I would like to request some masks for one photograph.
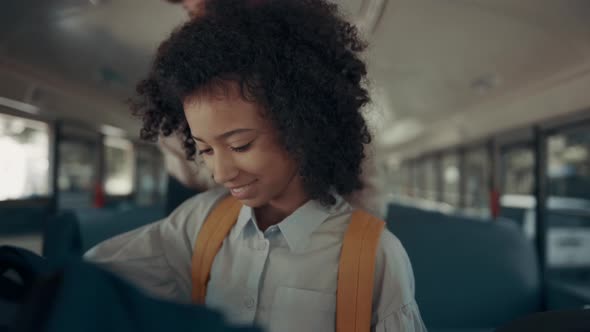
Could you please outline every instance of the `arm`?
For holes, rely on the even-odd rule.
[[[195,240],[200,228],[211,208],[219,198],[223,197],[224,191],[218,190],[213,190],[189,199],[181,205],[167,218],[124,234],[117,236],[98,245],[86,253],[85,258],[110,270],[156,296],[182,302],[190,302],[191,282],[191,261]]]
[[[418,306],[414,298],[415,289],[413,271],[408,256],[400,241],[388,230],[383,230],[377,255],[375,275],[375,285],[373,294],[373,322],[371,330],[377,332],[397,332],[410,331],[421,332],[426,330],[420,314]]]

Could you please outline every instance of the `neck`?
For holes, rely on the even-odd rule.
[[[295,175],[284,192],[280,195],[262,206],[255,208],[254,211],[259,229],[263,231],[269,227],[279,223],[294,212],[308,201],[309,197],[303,188],[302,180]]]
[[[254,214],[255,212],[258,227],[261,231],[265,231],[267,229],[271,226],[278,224],[294,212],[309,200],[305,198],[291,204],[276,204],[274,201],[268,204],[254,209]]]

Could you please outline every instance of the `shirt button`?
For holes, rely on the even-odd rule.
[[[245,307],[246,305],[246,308],[251,309],[253,308],[255,304],[255,299],[249,296],[247,297],[246,298],[244,302]]]
[[[267,243],[265,240],[264,242],[260,242],[259,247],[258,245],[259,250],[265,250],[267,247]]]

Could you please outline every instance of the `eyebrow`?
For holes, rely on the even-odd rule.
[[[219,135],[214,138],[218,139],[221,138],[226,139],[234,135],[242,133],[256,131],[255,129],[241,128],[239,129],[235,129]],[[198,137],[194,136],[191,137],[194,139],[200,142],[204,143],[206,142],[202,139]]]

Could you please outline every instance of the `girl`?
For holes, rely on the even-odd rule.
[[[143,117],[142,138],[155,140],[159,135],[180,134],[188,159],[198,154],[220,187],[187,200],[166,219],[111,239],[92,249],[86,257],[103,264],[154,294],[188,303],[195,288],[193,256],[200,253],[197,239],[210,214],[215,215],[229,196],[240,202],[239,213],[215,255],[206,289],[205,305],[220,309],[232,323],[257,324],[273,332],[296,331],[335,331],[340,254],[353,210],[342,197],[361,189],[360,172],[370,135],[361,112],[370,99],[363,85],[367,69],[358,54],[365,48],[354,27],[339,16],[335,6],[323,0],[218,0],[205,3],[206,11],[177,30],[161,45],[148,77],[138,85],[138,97],[133,104],[134,111]],[[414,281],[410,263],[401,243],[385,229],[377,239],[371,299],[370,328],[374,331],[425,331],[414,297]]]

